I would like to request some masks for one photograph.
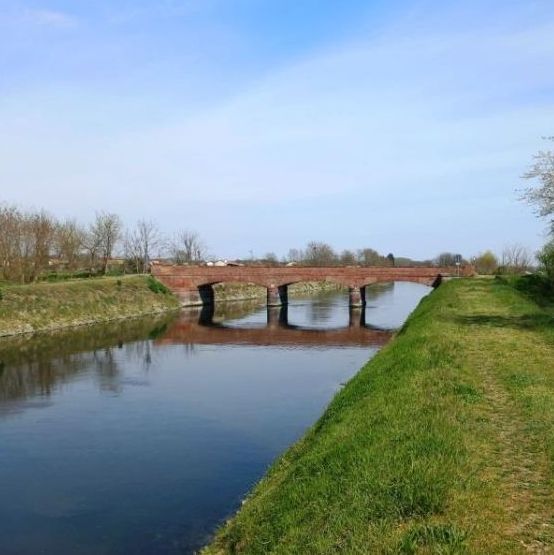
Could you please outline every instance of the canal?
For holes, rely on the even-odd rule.
[[[349,311],[346,293],[334,292],[303,298],[292,298],[287,309],[269,312],[258,303],[216,305],[215,311],[188,310],[178,315],[142,319],[76,329],[62,333],[0,340],[0,552],[4,554],[191,554],[208,540],[215,527],[238,508],[242,499],[275,459],[316,421],[336,391],[391,338],[389,331],[399,327],[429,288],[411,283],[397,283],[368,290],[366,311]]]

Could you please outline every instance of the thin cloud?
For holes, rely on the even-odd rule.
[[[24,22],[39,26],[58,28],[71,28],[76,26],[78,21],[75,17],[67,13],[53,10],[31,9],[26,9],[23,13],[20,19]]]

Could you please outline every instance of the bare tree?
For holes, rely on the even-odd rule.
[[[134,231],[126,234],[124,242],[125,255],[133,264],[137,273],[146,271],[150,262],[152,255],[158,251],[163,245],[163,238],[158,227],[154,222],[145,220],[139,220]]]
[[[23,216],[19,209],[16,206],[0,205],[0,266],[3,280],[12,280],[21,279],[20,261],[20,240]]]
[[[54,239],[56,224],[53,218],[44,211],[27,216],[27,228],[29,236],[30,256],[29,272],[27,277],[29,281],[34,281],[39,275],[42,270],[48,269],[50,259],[53,249]]]
[[[528,249],[520,245],[509,245],[503,250],[502,257],[502,266],[507,270],[514,273],[522,273],[526,271],[531,267],[532,257]]]
[[[109,260],[112,256],[115,248],[121,238],[122,232],[122,223],[120,218],[117,214],[102,212],[96,214],[95,221],[91,224],[85,244],[91,256],[91,265],[93,265],[97,256],[100,260],[101,266],[101,270],[104,274],[107,272]]]
[[[75,220],[69,219],[57,224],[55,232],[54,245],[55,253],[59,261],[63,261],[69,270],[74,270],[78,267],[85,240],[85,231]]]
[[[327,243],[315,241],[311,241],[307,246],[305,252],[304,261],[307,265],[320,266],[326,266],[335,265],[337,262],[337,256],[332,247]]]
[[[99,233],[99,229],[92,225],[85,233],[83,237],[83,247],[88,256],[89,269],[92,272],[96,270],[101,251],[102,241],[101,235]]]
[[[344,265],[352,265],[356,264],[356,257],[355,253],[351,250],[347,249],[343,250],[340,256],[340,263]]]
[[[365,266],[381,266],[385,265],[385,261],[384,257],[380,255],[377,251],[371,248],[358,249],[357,255],[359,263]]]
[[[170,245],[171,256],[177,264],[196,262],[202,261],[206,255],[206,248],[198,233],[188,230],[182,230],[175,236]]]
[[[287,257],[288,262],[291,262],[298,263],[302,261],[304,257],[304,255],[301,249],[291,248],[293,249],[289,249]]]
[[[3,205],[0,209],[0,261],[2,275],[4,279],[24,282],[33,281],[45,270],[49,267],[50,257],[53,251],[54,234],[56,223],[54,219],[44,211],[38,212],[23,212],[16,207]]]
[[[461,255],[455,253],[449,252],[442,252],[435,258],[434,262],[437,266],[441,267],[445,267],[454,266],[456,262],[462,259]]]

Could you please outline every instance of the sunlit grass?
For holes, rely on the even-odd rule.
[[[49,283],[42,283],[27,285],[3,286],[0,301],[0,336],[26,332],[43,331],[95,322],[103,322],[115,319],[159,312],[178,307],[178,300],[163,286],[149,276],[110,277]]]
[[[312,430],[275,463],[235,516],[219,532],[205,553],[507,553],[548,552],[554,548],[554,337],[551,314],[509,284],[495,280],[461,280],[445,284],[422,302],[394,341],[358,373],[336,397]]]

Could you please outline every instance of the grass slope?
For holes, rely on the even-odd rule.
[[[178,300],[161,284],[149,276],[128,276],[119,278],[103,278],[25,285],[3,286],[0,290],[0,336],[29,332],[52,330],[72,326],[107,321],[176,309],[179,305]]]
[[[495,280],[460,280],[446,283],[423,301],[394,341],[365,366],[334,399],[323,416],[304,438],[281,457],[249,496],[236,516],[223,526],[204,553],[312,553],[487,553],[549,553],[554,551],[554,323],[550,313],[508,284]]]

